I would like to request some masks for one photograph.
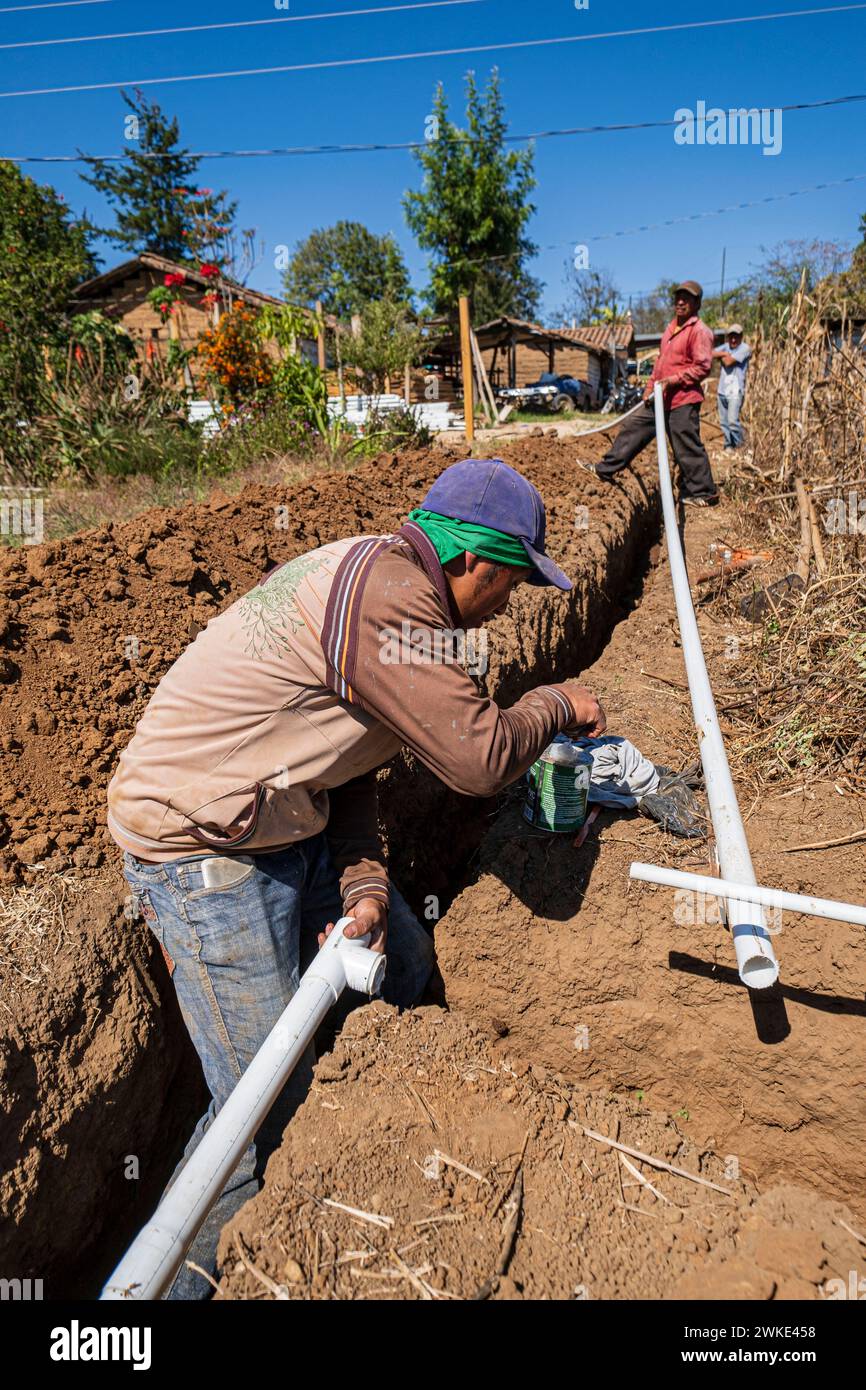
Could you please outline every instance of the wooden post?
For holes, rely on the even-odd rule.
[[[341,327],[338,319],[335,328],[335,348],[337,363],[337,377],[341,412],[344,416],[346,412],[346,401],[345,380],[340,337],[341,333]]]
[[[492,390],[474,330],[470,326],[470,342],[472,350],[478,383],[479,399],[489,416],[491,423],[496,423],[497,412]]]
[[[404,365],[404,404],[408,407],[411,403],[411,368],[408,362]]]
[[[326,369],[326,358],[324,324],[323,308],[322,301],[318,300],[315,304],[315,309],[318,321],[317,332],[318,364],[319,370],[324,373]]]
[[[470,332],[469,302],[467,296],[459,296],[459,310],[461,353],[461,367],[464,401],[465,436],[470,444],[474,439],[473,373]]]
[[[810,527],[813,551],[819,576],[826,574],[827,566],[820,531],[817,513],[813,496],[808,494],[808,505],[810,521]]]
[[[809,505],[809,499],[801,479],[797,477],[794,481],[800,516],[800,541],[796,568],[796,572],[805,584],[809,582],[809,564],[812,548],[811,515]]]

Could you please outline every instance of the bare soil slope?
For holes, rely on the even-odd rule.
[[[225,1272],[217,1299],[473,1299],[490,1282],[492,1298],[631,1299],[699,1298],[816,1299],[829,1280],[865,1271],[864,1249],[847,1229],[852,1214],[841,1205],[786,1185],[758,1195],[752,1181],[730,1181],[722,1161],[685,1136],[676,1122],[640,1103],[593,1093],[505,1049],[494,1049],[470,1018],[427,1007],[401,1016],[379,1003],[352,1013],[333,1053],[319,1064],[311,1094],[288,1128],[282,1149],[269,1162],[264,1190],[224,1229],[219,1250]],[[634,1178],[616,1151],[583,1133],[587,1128],[717,1184],[712,1188],[632,1159],[661,1197]],[[491,1279],[505,1251],[512,1251],[504,1279]]]

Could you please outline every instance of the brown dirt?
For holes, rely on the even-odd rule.
[[[328,473],[286,488],[250,487],[234,498],[217,490],[205,504],[176,509],[156,508],[132,521],[0,555],[0,1010],[6,1037],[0,1095],[6,1114],[0,1146],[2,1208],[9,1216],[0,1245],[2,1268],[44,1279],[53,1293],[93,1291],[175,1164],[180,1136],[191,1128],[202,1101],[200,1070],[185,1038],[164,969],[142,924],[125,921],[120,857],[104,829],[104,792],[116,761],[155,685],[198,628],[258,580],[264,569],[339,535],[394,528],[445,464],[463,454],[454,448],[380,459],[349,473]],[[503,619],[486,685],[505,702],[530,685],[575,669],[575,651],[598,653],[620,609],[620,596],[641,570],[656,514],[651,485],[632,479],[625,491],[605,498],[602,523],[591,532],[575,530],[575,506],[592,502],[598,484],[574,469],[572,451],[547,436],[496,449],[536,482],[549,504],[549,547],[578,581],[569,601],[536,592],[520,597],[520,626]],[[450,793],[410,759],[399,759],[383,777],[382,807],[395,876],[416,906],[431,892],[447,905],[453,883],[481,838],[487,807]],[[27,932],[17,929],[22,896],[44,884],[48,899],[63,899],[62,883],[68,876],[87,889],[36,916]],[[128,1155],[138,1159],[140,1177],[127,1180]],[[598,454],[604,445],[597,439],[584,454]],[[131,637],[138,641],[137,657],[128,657]]]
[[[675,922],[673,890],[629,883],[630,861],[670,863],[699,872],[711,872],[708,845],[675,840],[635,813],[619,816],[604,811],[585,846],[576,851],[569,837],[546,837],[525,825],[515,804],[494,825],[481,848],[476,876],[437,926],[437,952],[448,1004],[499,1032],[502,1050],[543,1063],[586,1085],[626,1093],[640,1089],[653,1106],[684,1114],[682,1127],[696,1142],[737,1158],[760,1185],[794,1181],[850,1204],[861,1222],[866,1218],[860,1157],[866,1112],[866,1074],[861,1043],[866,1004],[866,944],[860,928],[786,914],[774,944],[781,964],[781,988],[749,996],[738,980],[730,937],[718,921]],[[600,660],[583,674],[606,705],[610,729],[628,736],[654,760],[679,767],[698,756],[685,678],[666,559],[662,558],[634,615],[618,627]],[[784,854],[787,847],[849,834],[864,823],[864,800],[804,774],[800,793],[754,798],[742,789],[741,804],[759,881],[825,897],[864,901],[866,877],[862,846]],[[716,692],[736,682],[736,662],[726,659],[731,632],[701,611],[699,621]],[[710,540],[727,534],[727,515],[721,510],[688,515],[687,548],[693,569],[705,558]],[[579,1028],[589,1029],[589,1049],[575,1047]]]
[[[455,797],[410,759],[398,759],[382,777],[382,807],[395,878],[417,910],[433,894],[447,910],[435,933],[449,1015],[430,1006],[399,1018],[379,1004],[354,1013],[270,1166],[264,1192],[238,1216],[243,1265],[228,1227],[223,1297],[269,1297],[249,1265],[288,1285],[290,1296],[421,1296],[400,1259],[442,1292],[470,1296],[495,1267],[505,1207],[492,1209],[526,1136],[525,1208],[511,1267],[496,1296],[631,1297],[810,1297],[827,1278],[863,1270],[859,1247],[837,1222],[864,1222],[855,1156],[863,1126],[863,1070],[856,1041],[866,982],[862,932],[789,917],[779,939],[783,990],[759,1003],[739,986],[727,935],[720,925],[675,926],[671,892],[627,885],[631,857],[707,868],[706,851],[669,839],[641,818],[602,816],[600,834],[582,849],[529,831],[515,810]],[[155,684],[195,631],[273,565],[339,534],[393,528],[458,449],[450,447],[279,488],[256,487],[185,509],[155,509],[134,521],[0,557],[0,880],[5,912],[36,884],[61,901],[34,926],[6,930],[0,1000],[5,1035],[0,1163],[5,1224],[0,1263],[6,1273],[45,1278],[49,1296],[94,1292],[162,1186],[202,1102],[200,1074],[186,1042],[163,966],[142,924],[125,921],[119,855],[103,832],[104,785]],[[653,573],[643,601],[602,650],[613,623],[629,614],[657,523],[652,454],[614,491],[575,470],[573,444],[530,437],[495,450],[535,480],[549,505],[551,551],[578,581],[569,600],[521,589],[513,613],[493,627],[487,690],[505,704],[529,685],[586,671],[607,702],[611,724],[657,759],[677,763],[694,757],[694,731],[683,692],[641,672],[684,680],[665,563]],[[761,880],[862,901],[866,874],[851,850],[780,856],[783,845],[849,832],[863,821],[861,804],[817,783],[800,796],[754,804],[747,827]],[[616,1159],[573,1125],[587,1126],[717,1180],[733,1158],[743,1178],[730,1198],[641,1166],[677,1208],[669,1208],[641,1188],[619,1188]],[[484,1174],[492,1190],[463,1174],[427,1180],[418,1169],[435,1146]],[[395,1217],[395,1227],[359,1226],[316,1201],[329,1197]],[[723,656],[726,631],[701,618],[717,686],[736,678]],[[692,559],[725,524],[725,515],[702,513],[688,521]],[[373,1245],[376,1257],[335,1266],[325,1230],[341,1255]],[[575,529],[577,506],[589,507],[589,530]],[[582,457],[597,457],[603,438],[580,445]],[[139,1180],[125,1178],[129,1154],[139,1158]],[[129,636],[139,638],[138,661],[124,657]],[[589,1028],[589,1051],[574,1047],[580,1027]],[[433,1215],[464,1218],[412,1228]]]
[[[627,865],[634,857],[708,870],[708,848],[674,840],[637,815],[602,814],[599,833],[577,851],[569,838],[540,835],[522,821],[516,788],[474,858],[468,884],[436,927],[437,953],[450,1014],[426,1007],[401,1017],[377,1004],[352,1014],[334,1053],[319,1065],[313,1090],[271,1162],[263,1190],[223,1232],[221,1298],[271,1298],[274,1280],[290,1298],[472,1297],[495,1270],[506,1224],[509,1185],[525,1142],[523,1210],[511,1261],[494,1297],[802,1299],[826,1296],[826,1282],[862,1268],[863,1247],[839,1222],[862,1229],[864,1211],[857,1158],[864,1117],[863,1069],[857,1044],[866,978],[862,933],[840,925],[788,917],[776,942],[784,983],[768,997],[749,995],[739,983],[727,934],[719,923],[676,925],[670,891],[628,884]],[[680,765],[696,755],[667,569],[662,557],[638,607],[617,629],[600,659],[584,674],[606,701],[611,728],[630,736],[656,760]],[[862,819],[859,803],[815,782],[800,796],[744,805],[756,865],[763,880],[863,900],[864,866],[846,850],[783,856],[784,846],[848,831]],[[638,1164],[672,1206],[640,1186],[609,1149],[584,1134],[583,1126],[728,1186],[730,1197]],[[717,691],[736,680],[724,631],[702,613],[701,628]],[[727,524],[724,512],[689,514],[687,541],[692,564]],[[445,1165],[436,1180],[423,1174],[436,1147],[476,1171],[475,1179]],[[327,1199],[394,1218],[387,1230],[365,1223],[326,1204]],[[592,502],[590,530],[601,522]]]
[[[853,1219],[842,1205],[785,1185],[759,1195],[752,1182],[731,1181],[720,1159],[702,1150],[669,1118],[638,1102],[594,1094],[512,1051],[494,1048],[470,1018],[427,1007],[402,1015],[380,1003],[352,1013],[332,1054],[319,1063],[312,1090],[267,1168],[265,1187],[224,1230],[219,1250],[224,1272],[217,1299],[268,1300],[280,1292],[289,1299],[360,1299],[473,1298],[496,1270],[511,1212],[512,1184],[517,1169],[524,1189],[512,1259],[491,1293],[494,1298],[625,1299],[816,1299],[828,1280],[866,1271],[863,1247],[839,1222]],[[718,1184],[730,1195],[640,1164],[664,1201],[639,1184],[610,1148],[583,1134],[586,1127]],[[327,1205],[335,1200],[391,1224],[376,1225]],[[473,1172],[446,1165],[430,1165],[436,1149]]]

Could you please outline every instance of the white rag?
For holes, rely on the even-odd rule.
[[[643,796],[657,790],[660,777],[655,765],[648,759],[628,740],[620,736],[607,735],[597,738],[582,738],[575,740],[592,758],[591,780],[588,800],[602,805],[621,808],[635,808]]]

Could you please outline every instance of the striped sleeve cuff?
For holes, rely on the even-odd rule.
[[[389,882],[385,877],[360,879],[349,884],[343,893],[343,905],[344,913],[348,915],[351,908],[364,898],[373,898],[382,902],[387,909],[390,904]]]
[[[570,703],[564,695],[560,691],[547,687],[550,694],[554,696],[557,701],[564,712],[567,724],[571,722],[573,718],[573,711]]]
[[[561,714],[559,725],[560,730],[566,728],[573,723],[574,715],[572,707],[566,696],[559,690],[552,686],[540,686],[533,689],[526,698],[536,695],[552,696]]]

